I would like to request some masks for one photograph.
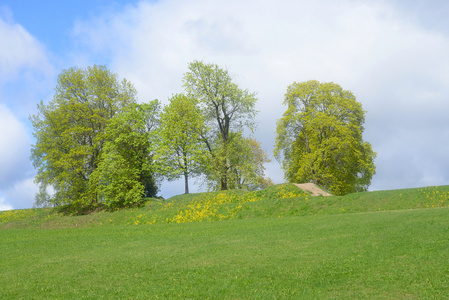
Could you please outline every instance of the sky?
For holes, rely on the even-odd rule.
[[[137,89],[140,103],[158,98],[165,105],[172,94],[182,92],[182,78],[190,62],[197,60],[216,64],[228,70],[239,87],[257,93],[257,126],[254,136],[269,155],[273,157],[276,123],[286,109],[282,102],[288,85],[309,80],[336,83],[353,93],[366,111],[364,140],[371,143],[377,154],[375,162],[377,170],[369,190],[384,190],[449,184],[449,17],[449,0],[420,0],[306,0],[250,1],[230,0],[222,1],[198,0],[120,1],[95,0],[59,1],[49,0],[0,0],[0,210],[32,208],[37,187],[33,181],[36,172],[29,159],[31,146],[34,142],[33,129],[28,118],[37,112],[37,103],[51,101],[58,75],[62,70],[76,66],[83,68],[96,64],[105,65],[120,77],[129,80]],[[176,182],[162,182],[161,195],[166,198],[184,192],[181,180]],[[273,158],[265,173],[277,184],[285,181],[279,162]],[[192,181],[194,193],[203,191],[201,185]]]

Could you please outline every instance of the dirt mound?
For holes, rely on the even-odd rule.
[[[326,192],[313,183],[303,183],[301,184],[294,184],[298,187],[304,191],[308,191],[312,193],[312,196],[332,196],[332,195]]]

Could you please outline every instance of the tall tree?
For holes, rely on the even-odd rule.
[[[55,91],[52,101],[46,105],[41,102],[38,106],[38,114],[30,117],[34,130],[36,141],[31,150],[31,157],[33,164],[37,169],[37,175],[35,180],[40,186],[40,202],[45,199],[55,205],[63,205],[68,204],[75,208],[85,208],[95,206],[99,201],[89,182],[91,175],[98,166],[106,139],[105,130],[110,119],[130,105],[136,103],[136,89],[126,80],[119,81],[116,75],[103,66],[93,66],[85,69],[71,68],[63,71],[59,74]],[[52,198],[42,197],[47,187],[51,187],[55,190]]]
[[[280,160],[283,155],[282,164],[286,179],[292,182],[313,182],[326,188],[338,195],[367,190],[375,171],[374,161],[376,154],[369,143],[364,141],[362,137],[365,114],[361,105],[350,91],[343,90],[338,84],[330,83],[321,83],[317,81],[308,81],[301,83],[293,83],[288,87],[284,102],[287,109],[277,124],[277,131],[275,155]]]
[[[199,165],[205,150],[203,145],[200,140],[200,134],[206,130],[204,119],[195,99],[186,96],[182,94],[177,94],[169,99],[169,105],[165,106],[161,115],[161,121],[159,133],[160,144],[157,157],[163,173],[171,180],[178,179],[181,175],[184,176],[185,186],[185,193],[189,194],[189,177],[199,175]]]
[[[206,64],[199,61],[195,61],[189,64],[188,71],[184,76],[184,86],[189,96],[197,99],[202,110],[207,124],[210,129],[202,134],[202,138],[206,145],[209,152],[211,161],[210,165],[214,167],[214,171],[220,179],[220,189],[224,190],[228,189],[228,177],[231,166],[228,150],[229,144],[233,136],[232,133],[242,132],[244,128],[253,129],[254,123],[254,118],[256,114],[255,106],[256,100],[255,93],[251,93],[247,90],[242,90],[233,82],[231,77],[227,71],[214,64]]]

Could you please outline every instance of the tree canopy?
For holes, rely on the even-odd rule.
[[[252,130],[254,126],[254,118],[256,114],[255,105],[257,100],[255,93],[251,93],[247,90],[240,89],[237,84],[233,83],[229,72],[214,64],[206,64],[199,61],[195,61],[188,65],[189,70],[184,76],[184,87],[189,96],[198,100],[201,109],[205,119],[208,130],[202,132],[201,139],[205,144],[209,154],[209,161],[205,165],[205,173],[208,180],[213,182],[218,179],[219,183],[219,189],[224,190],[229,188],[229,180],[230,172],[235,166],[232,162],[232,156],[237,154],[232,152],[233,147],[240,143],[244,140],[237,141],[233,141],[233,137],[240,137],[243,133],[244,129]],[[249,163],[249,161],[241,162],[242,163]]]
[[[31,159],[38,172],[35,180],[39,185],[40,191],[36,200],[36,205],[43,205],[45,201],[57,206],[66,205],[78,211],[95,207],[105,200],[96,182],[99,176],[93,176],[100,164],[105,165],[105,151],[110,156],[120,154],[112,150],[114,145],[125,139],[126,134],[116,132],[109,126],[121,127],[116,125],[118,116],[129,112],[129,108],[136,106],[136,89],[126,80],[119,81],[116,75],[103,66],[95,66],[84,69],[74,67],[63,71],[59,74],[53,98],[46,106],[41,102],[38,106],[38,114],[30,117],[34,130],[36,141],[31,150]],[[46,191],[50,186],[55,193],[50,198]]]
[[[338,195],[367,190],[375,171],[374,161],[376,154],[369,143],[364,141],[362,137],[365,114],[361,105],[350,91],[343,90],[337,83],[321,83],[317,81],[308,81],[301,83],[293,83],[287,88],[284,103],[288,107],[281,119],[277,121],[275,155],[282,163],[286,179],[292,182],[313,182],[328,189]]]
[[[201,134],[206,131],[204,118],[197,104],[196,99],[188,97],[182,94],[178,94],[171,97],[168,105],[164,107],[160,117],[159,139],[159,143],[157,159],[161,172],[170,180],[177,179],[181,176],[184,176],[185,186],[185,193],[189,194],[189,176],[200,176],[200,164],[203,159],[205,148],[200,139]]]

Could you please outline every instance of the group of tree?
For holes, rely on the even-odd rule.
[[[136,91],[132,84],[125,80],[120,81],[116,75],[103,66],[95,66],[84,69],[72,68],[62,71],[58,79],[53,99],[46,105],[41,102],[38,106],[38,113],[30,117],[36,142],[32,147],[31,159],[37,171],[36,182],[40,185],[36,199],[36,206],[48,205],[62,207],[78,213],[104,207],[111,208],[132,206],[140,203],[144,197],[156,197],[161,179],[175,180],[184,177],[185,193],[189,193],[189,178],[201,177],[210,190],[251,189],[263,188],[272,183],[264,174],[264,164],[270,161],[257,140],[244,135],[254,131],[257,95],[241,88],[233,82],[229,72],[216,65],[195,61],[190,64],[183,78],[184,93],[173,95],[163,108],[157,99],[144,104],[137,102]],[[289,85],[284,103],[289,107],[278,122],[275,155],[282,163],[286,179],[291,182],[314,182],[337,194],[342,194],[366,190],[375,171],[374,162],[375,155],[369,143],[362,141],[364,113],[360,104],[351,93],[332,83],[322,84],[316,81]]]
[[[135,89],[127,80],[119,81],[116,75],[103,66],[95,66],[84,69],[72,68],[62,71],[58,79],[53,99],[46,105],[41,102],[38,106],[38,114],[31,116],[36,142],[32,147],[31,159],[37,171],[36,181],[39,185],[39,192],[36,196],[36,206],[61,206],[75,212],[83,212],[102,207],[115,208],[138,204],[145,197],[156,197],[160,180],[165,178],[169,180],[185,177],[185,193],[189,192],[188,182],[190,177],[202,177],[210,190],[243,189],[255,189],[264,187],[271,182],[264,175],[264,163],[270,161],[257,141],[244,135],[246,129],[252,131],[254,123],[256,96],[233,83],[230,74],[216,65],[195,61],[189,65],[189,70],[184,77],[185,93],[172,96],[163,110],[158,100],[138,104]]]
[[[157,179],[152,170],[152,159],[155,150],[152,143],[158,121],[159,102],[155,101],[140,105],[136,101],[136,90],[127,80],[119,81],[116,75],[103,66],[95,66],[85,69],[73,68],[63,71],[58,77],[57,85],[52,101],[46,105],[41,102],[38,106],[38,114],[30,117],[34,130],[36,141],[31,150],[31,159],[38,172],[35,180],[39,185],[39,192],[36,196],[36,205],[67,206],[76,211],[90,210],[104,204],[109,206],[126,205],[139,201],[143,195],[153,195],[157,190]],[[51,197],[48,192],[48,188],[52,189]]]

